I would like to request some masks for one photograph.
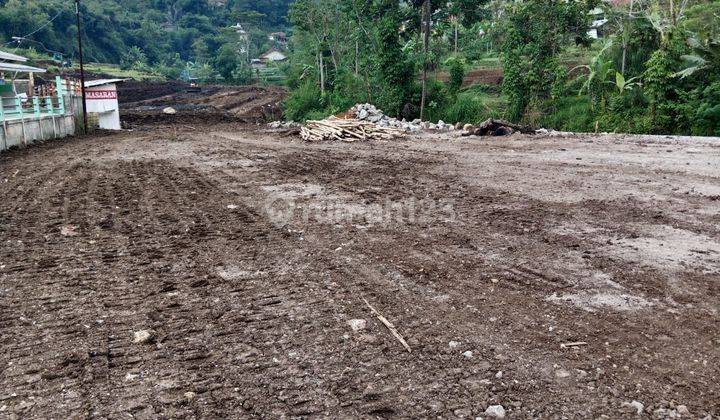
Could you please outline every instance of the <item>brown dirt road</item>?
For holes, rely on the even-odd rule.
[[[240,124],[142,128],[136,131],[59,141],[0,155],[0,418],[308,418],[407,418],[412,417],[473,418],[499,403],[511,418],[617,418],[634,416],[635,409],[622,404],[639,401],[645,417],[665,417],[689,411],[685,418],[720,417],[720,145],[719,141],[604,136],[485,139],[425,135],[395,142],[304,144],[295,139]],[[413,350],[409,354],[367,308],[365,298],[394,324]],[[133,343],[135,331],[153,330],[150,343]],[[365,320],[365,327],[354,332],[350,320]]]

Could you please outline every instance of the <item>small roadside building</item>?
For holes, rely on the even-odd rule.
[[[593,39],[597,39],[604,38],[606,34],[606,25],[608,24],[609,20],[605,18],[605,11],[601,8],[597,7],[588,12],[588,14],[591,20],[590,26],[588,32],[588,36]]]
[[[41,86],[35,86],[35,74],[47,73],[44,69],[27,65],[27,58],[0,50],[0,151],[19,146],[25,146],[39,140],[58,139],[75,133],[75,123],[72,106],[65,106],[72,101],[73,92],[71,88],[72,82],[55,75],[54,83],[47,82]]]
[[[117,85],[130,79],[99,79],[101,80],[85,81],[85,95],[88,113],[97,115],[98,119],[99,128],[109,130],[121,130]]]
[[[47,72],[43,69],[27,65],[27,58],[11,53],[0,51],[0,96],[3,101],[14,100],[19,97],[25,100],[33,95],[34,87],[34,75],[37,73],[43,73]],[[27,79],[21,79],[17,77],[21,75],[27,75]]]

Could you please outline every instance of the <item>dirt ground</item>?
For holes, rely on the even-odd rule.
[[[206,124],[190,118],[174,125],[137,125],[136,130],[57,141],[0,155],[0,418],[484,418],[487,407],[502,404],[509,418],[595,418],[650,417],[717,418],[720,414],[720,140],[615,136],[475,138],[427,134],[388,142],[304,144],[294,136],[236,123]],[[365,300],[391,322],[410,346],[409,353],[369,309]]]
[[[223,86],[219,85],[203,86],[201,92],[186,92],[187,85],[178,82],[152,83],[131,82],[121,85],[119,96],[123,102],[123,122],[127,129],[160,124],[175,126],[191,124],[225,123],[236,122],[253,123],[273,121],[282,118],[282,104],[286,95],[286,90],[280,87],[246,86]],[[180,113],[172,115],[163,114],[163,109],[171,107]]]

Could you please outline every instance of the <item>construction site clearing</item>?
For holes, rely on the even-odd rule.
[[[359,141],[303,141],[300,127],[266,126],[281,117],[282,89],[209,87],[198,93],[129,83],[122,106],[123,132],[99,132],[0,153],[0,418],[632,418],[719,418],[720,403],[720,139],[682,137],[511,131],[507,136],[461,135],[471,130],[405,130],[398,136],[379,135]],[[338,129],[319,124],[307,136],[334,137]]]

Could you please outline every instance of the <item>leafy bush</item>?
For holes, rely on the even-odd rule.
[[[292,92],[285,101],[285,109],[284,114],[286,120],[296,121],[301,122],[307,120],[310,116],[314,117],[313,112],[323,112],[325,107],[321,96],[320,89],[313,82],[306,82],[297,89]]]
[[[331,113],[324,111],[311,111],[305,115],[305,120],[320,120],[324,119],[330,115],[332,115]]]
[[[426,109],[426,114],[424,119],[432,121],[438,119],[442,119],[442,111],[449,106],[453,101],[452,95],[448,92],[446,85],[438,80],[428,79],[427,84]],[[422,90],[420,84],[414,84],[411,100],[412,104],[420,104]],[[407,119],[419,118],[419,107],[416,108],[412,110],[417,112],[404,113],[403,117]]]
[[[226,82],[231,82],[234,78],[234,73],[241,64],[239,56],[235,48],[230,44],[225,44],[220,49],[218,54],[215,58],[214,63],[215,67]]]
[[[692,97],[688,102],[688,109],[685,111],[691,116],[691,132],[693,135],[714,136],[720,136],[720,81],[717,81],[704,88],[700,87],[692,93]]]
[[[505,107],[503,101],[492,98],[488,95],[471,93],[464,92],[457,95],[454,100],[440,107],[431,108],[431,112],[428,113],[429,120],[435,122],[442,120],[447,123],[479,124],[489,118],[498,118],[502,117],[505,111]]]
[[[357,103],[365,103],[370,100],[366,88],[364,81],[349,71],[341,71],[338,75],[334,82],[333,89],[329,97],[329,103],[328,110],[330,114],[335,114],[346,111]]]
[[[555,105],[554,112],[546,113],[539,125],[549,129],[554,129],[563,131],[586,132],[594,131],[594,126],[595,122],[591,108],[591,99],[587,96],[580,96],[572,95],[557,100]]]
[[[147,59],[146,55],[142,49],[137,46],[133,46],[127,51],[123,54],[120,62],[120,66],[122,70],[137,69],[146,65],[147,63]]]
[[[247,84],[251,83],[253,78],[253,74],[252,70],[248,64],[244,63],[240,63],[232,72],[231,76],[233,81],[238,84]]]
[[[466,61],[462,56],[454,55],[449,58],[444,63],[447,68],[449,72],[449,76],[448,88],[451,93],[457,93],[463,85],[466,69]]]

